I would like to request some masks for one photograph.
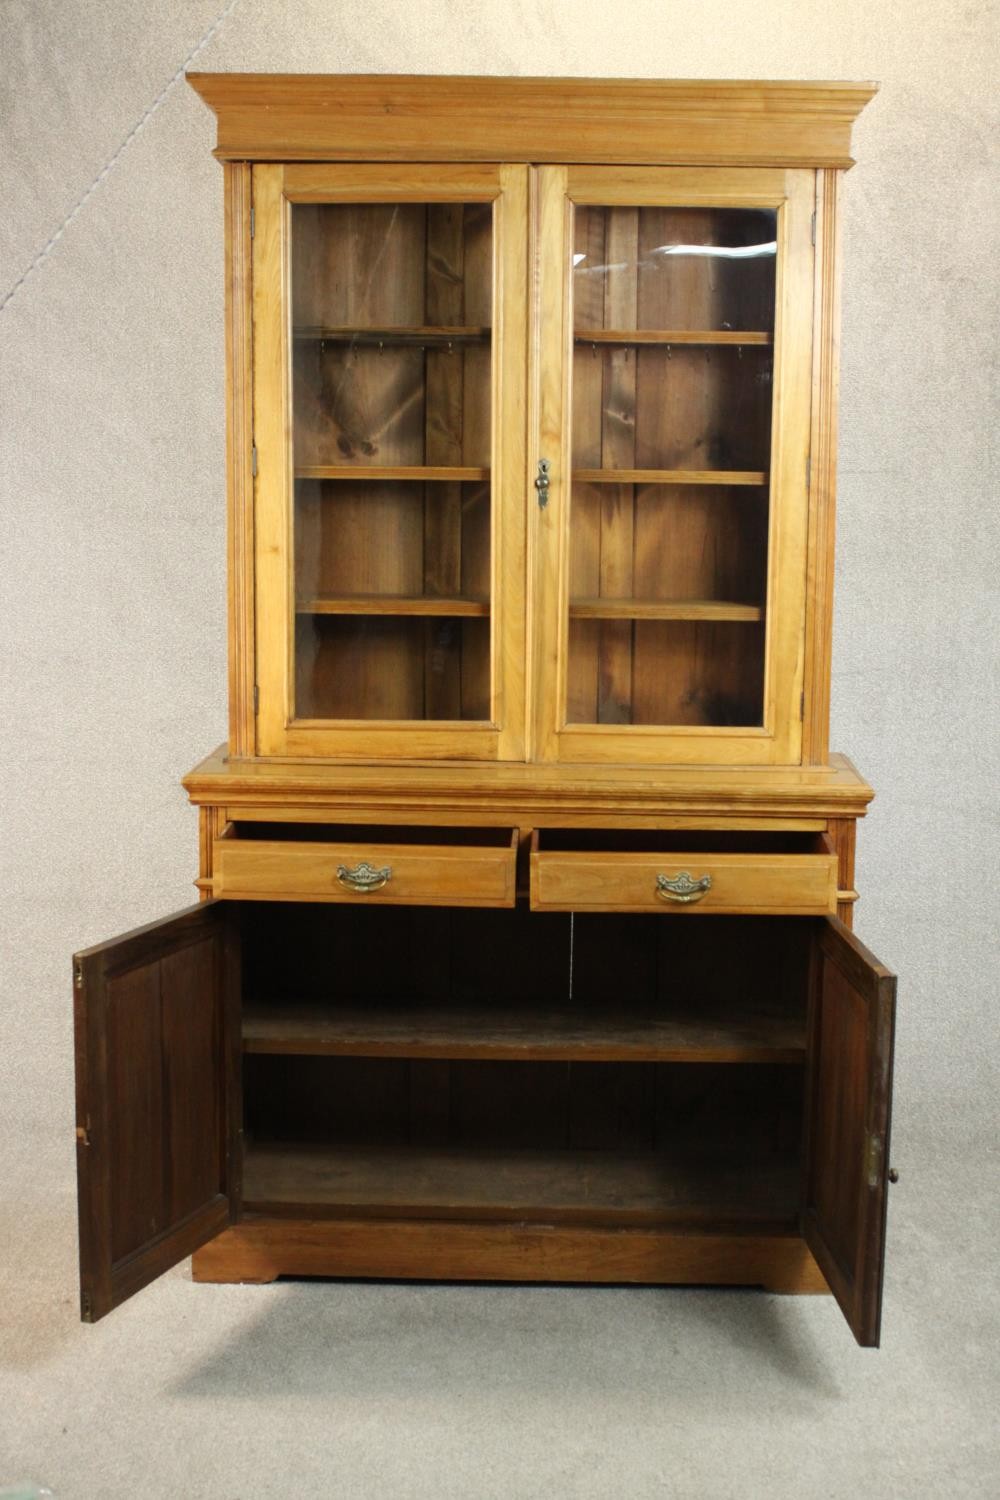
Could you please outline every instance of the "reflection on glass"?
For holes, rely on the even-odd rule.
[[[573,478],[570,530],[570,619],[566,709],[569,722],[664,725],[758,725],[762,723],[777,217],[772,210],[598,207],[575,208],[572,274],[574,349],[572,410]]]
[[[295,712],[298,719],[489,719],[490,485],[492,210],[490,203],[292,205],[293,445],[295,472]]]

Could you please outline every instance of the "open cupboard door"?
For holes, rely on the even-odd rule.
[[[235,1218],[239,1201],[239,950],[234,911],[221,902],[208,902],[75,955],[74,972],[81,1316],[92,1323],[216,1235]]]
[[[896,980],[836,917],[827,917],[817,924],[811,983],[804,1161],[805,1173],[802,1232],[860,1345],[877,1347],[879,1339],[885,1239]]]

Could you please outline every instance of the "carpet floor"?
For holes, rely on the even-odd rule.
[[[889,1260],[881,1351],[858,1350],[832,1298],[693,1289],[602,1289],[286,1281],[263,1287],[194,1285],[186,1262],[93,1328],[78,1323],[72,1160],[62,1141],[5,1147],[0,1354],[0,1485],[28,1477],[51,1488],[57,1500],[288,1500],[293,1497],[465,1500],[532,1500],[536,1497],[796,1497],[802,1499],[994,1496],[1000,1492],[998,1336],[1000,1297],[993,1256],[1000,1228],[995,1169],[964,1154],[904,1164],[891,1201]]]

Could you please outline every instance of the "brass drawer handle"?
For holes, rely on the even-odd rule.
[[[377,890],[385,886],[391,878],[392,871],[390,866],[377,870],[363,860],[351,870],[342,865],[337,868],[337,878],[342,885],[358,893],[366,894]]]
[[[685,904],[698,902],[712,886],[712,877],[708,874],[695,881],[687,871],[683,871],[673,878],[659,873],[656,878],[656,894],[661,900]]]

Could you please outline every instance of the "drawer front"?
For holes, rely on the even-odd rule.
[[[494,847],[293,842],[221,837],[214,842],[212,894],[226,899],[501,907],[515,905],[516,832],[509,845]]]
[[[679,914],[716,913],[734,914],[762,912],[777,915],[821,915],[836,911],[837,861],[833,854],[655,854],[564,852],[531,852],[531,907],[535,910],[566,911],[656,911]]]

